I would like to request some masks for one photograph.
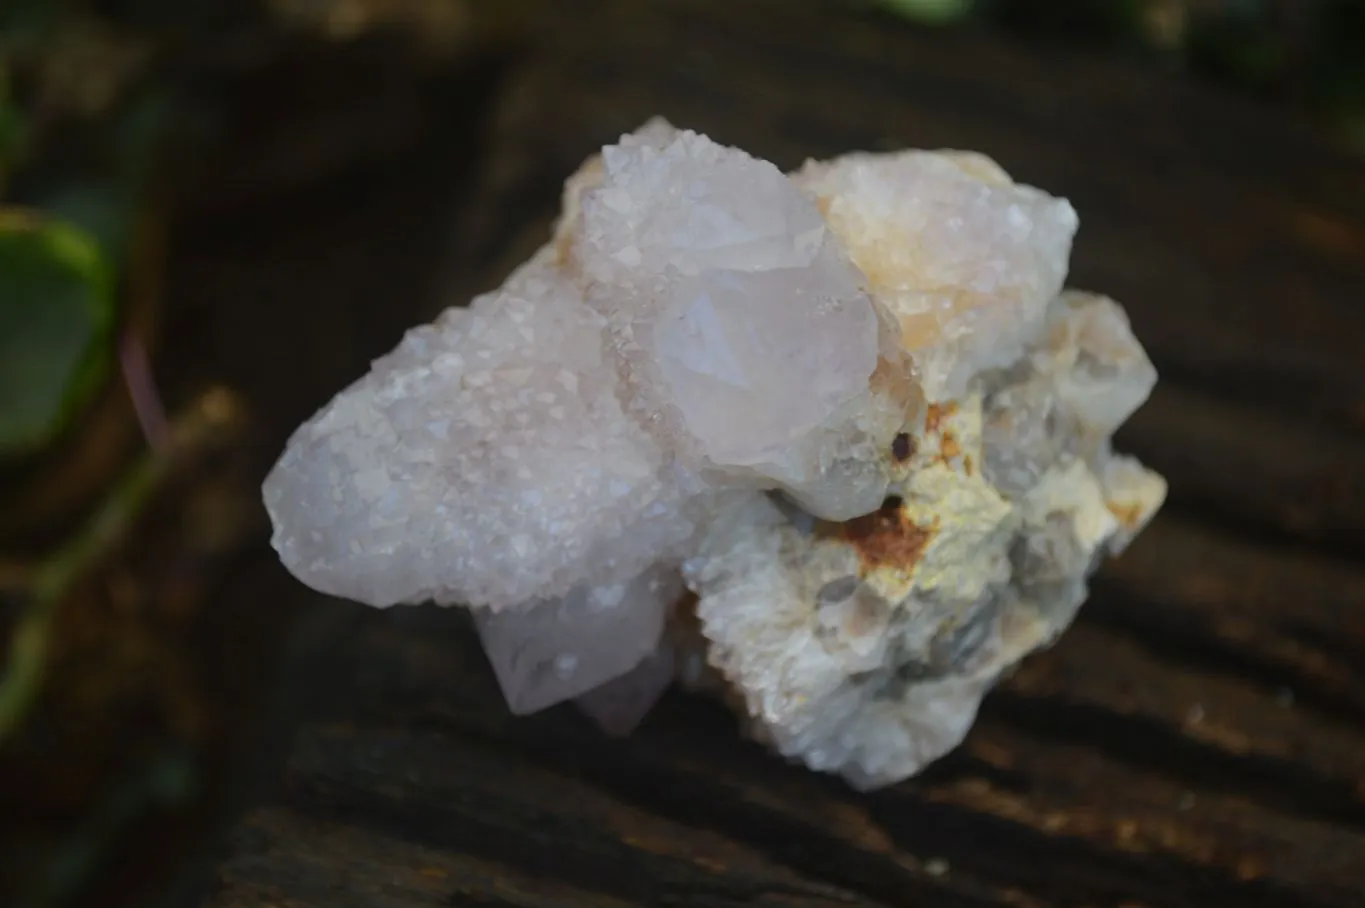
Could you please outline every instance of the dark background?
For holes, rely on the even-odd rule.
[[[365,0],[7,2],[0,22],[0,404],[41,418],[0,423],[0,624],[9,649],[0,678],[0,904],[23,906],[541,904],[816,902],[947,905],[1354,905],[1365,888],[1365,618],[1365,365],[1365,4],[1351,0],[1005,0],[856,3]],[[290,430],[416,323],[492,284],[542,240],[563,179],[588,153],[656,113],[789,166],[855,148],[964,147],[991,153],[1017,178],[1071,197],[1083,220],[1071,282],[1125,302],[1164,379],[1122,441],[1172,480],[1171,503],[1140,545],[1105,572],[1078,628],[991,698],[969,745],[917,782],[869,800],[782,766],[744,743],[721,708],[674,695],[630,743],[603,741],[560,713],[511,723],[457,615],[421,608],[381,615],[313,595],[286,577],[269,550],[257,487]]]

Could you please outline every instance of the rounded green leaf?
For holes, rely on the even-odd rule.
[[[69,224],[26,211],[0,208],[0,454],[24,453],[36,449],[53,437],[87,398],[97,384],[110,360],[110,341],[114,319],[114,279],[97,243],[85,232]]]

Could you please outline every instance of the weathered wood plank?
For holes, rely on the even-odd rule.
[[[458,614],[429,609],[363,614],[331,673],[336,717],[311,724],[294,747],[284,790],[263,818],[250,821],[227,868],[213,908],[245,907],[267,881],[305,877],[289,894],[309,906],[309,888],[353,879],[363,892],[376,857],[329,861],[311,844],[282,845],[280,833],[261,838],[252,830],[279,820],[317,825],[317,842],[374,842],[400,876],[429,865],[430,854],[444,851],[497,871],[517,893],[509,904],[535,904],[537,887],[560,886],[566,905],[651,901],[643,883],[615,876],[639,873],[683,903],[734,903],[764,891],[780,904],[1083,905],[1095,904],[1351,906],[1365,856],[1365,814],[1359,780],[1365,728],[1284,701],[1258,681],[1166,661],[1090,617],[1109,607],[1103,593],[1055,650],[1034,659],[990,699],[965,747],[921,778],[878,795],[859,796],[838,783],[788,766],[736,738],[733,719],[716,705],[673,695],[637,735],[624,741],[605,740],[569,709],[520,720],[505,713],[473,637]],[[1229,553],[1205,572],[1224,585],[1255,551],[1223,539],[1211,548]],[[449,898],[488,872],[460,864],[440,892]],[[410,894],[393,893],[393,906],[421,905],[433,887],[424,883]],[[1259,626],[1275,618],[1275,608],[1248,607],[1248,621]]]
[[[1365,723],[1365,673],[1361,673],[1361,654],[1365,652],[1365,574],[1359,567],[1306,552],[1237,542],[1188,522],[1163,517],[1151,526],[1121,558],[1107,566],[1096,582],[1098,604],[1087,611],[1087,619],[1143,643],[1148,649],[1185,664],[1241,676],[1276,696],[1358,724]]]
[[[1365,824],[1365,768],[1360,755],[1365,752],[1365,736],[1360,727],[1328,720],[1235,676],[1207,672],[1159,659],[1137,643],[1082,621],[1067,634],[1064,644],[1029,662],[1003,686],[996,700],[998,715],[1040,735],[1083,743],[1121,759],[1208,787],[1226,787],[1281,810],[1336,822]]]
[[[1267,531],[1283,539],[1295,539],[1351,554],[1365,554],[1365,435],[1335,431],[1311,420],[1291,420],[1252,406],[1233,403],[1181,386],[1179,376],[1163,377],[1149,400],[1118,433],[1117,447],[1135,454],[1169,479],[1171,505],[1246,531]]]
[[[566,883],[523,876],[513,869],[446,848],[419,844],[368,829],[307,817],[275,807],[253,812],[237,835],[239,840],[257,849],[222,868],[224,895],[218,903],[227,908],[257,908],[262,905],[296,908],[401,908],[461,904],[512,905],[537,908],[589,906],[607,908],[633,904],[600,894],[586,893]]]
[[[970,737],[962,753],[994,767],[1011,785],[971,776],[931,787],[929,798],[998,814],[1052,835],[1081,837],[1120,851],[1141,854],[1176,854],[1195,864],[1223,867],[1229,875],[1248,881],[1263,877],[1282,880],[1303,891],[1314,892],[1329,903],[1352,904],[1361,891],[1359,863],[1365,845],[1360,828],[1347,831],[1332,823],[1275,813],[1240,794],[1187,786],[1172,778],[1116,761],[1088,746],[1041,740],[987,716]]]

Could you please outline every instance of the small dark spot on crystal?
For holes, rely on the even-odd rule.
[[[885,497],[880,509],[884,513],[893,514],[899,511],[902,507],[904,502],[902,497],[894,495]]]
[[[941,629],[929,645],[929,664],[937,671],[945,674],[960,668],[962,664],[979,650],[989,637],[1000,609],[998,600],[992,598],[976,610],[963,624]]]
[[[880,700],[898,702],[906,696],[910,687],[918,683],[938,677],[938,673],[926,662],[914,658],[896,666],[889,674],[883,676],[885,680],[875,696]]]
[[[911,457],[914,453],[914,446],[911,437],[906,433],[900,433],[893,439],[892,450],[893,456],[897,462],[903,462]]]
[[[854,576],[845,576],[829,582],[824,585],[817,594],[817,600],[820,605],[830,605],[842,602],[852,596],[856,590],[859,580]]]

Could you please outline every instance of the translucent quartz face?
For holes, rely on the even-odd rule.
[[[469,607],[510,708],[524,714],[570,699],[611,732],[629,731],[673,678],[718,689],[744,710],[747,730],[785,756],[867,788],[906,778],[957,744],[971,725],[981,697],[1003,670],[1062,631],[1086,596],[1086,578],[1102,556],[1125,545],[1162,503],[1162,478],[1110,450],[1110,434],[1146,399],[1157,377],[1119,306],[1105,297],[1062,290],[1077,217],[1068,202],[1014,182],[990,159],[968,152],[856,153],[785,175],[767,162],[656,120],[605,148],[566,181],[563,215],[550,242],[495,290],[420,327],[297,430],[263,488],[277,550],[292,573],[318,590],[379,606],[427,600]]]
[[[1077,217],[1069,204],[1030,187],[1016,185],[992,160],[973,153],[908,151],[884,155],[852,154],[827,163],[809,162],[794,178],[816,197],[834,232],[852,241],[846,244],[855,264],[864,272],[876,297],[894,314],[930,399],[957,398],[981,369],[1002,366],[1017,359],[1064,280]]]
[[[840,406],[865,391],[877,361],[877,323],[870,299],[859,290],[848,269],[829,271],[810,267],[751,272],[723,270],[681,280],[665,301],[642,349],[656,361],[666,396],[681,415],[681,428],[693,436],[712,464],[753,468],[782,457],[782,453],[826,421]],[[821,344],[809,343],[812,336],[822,337]]]

